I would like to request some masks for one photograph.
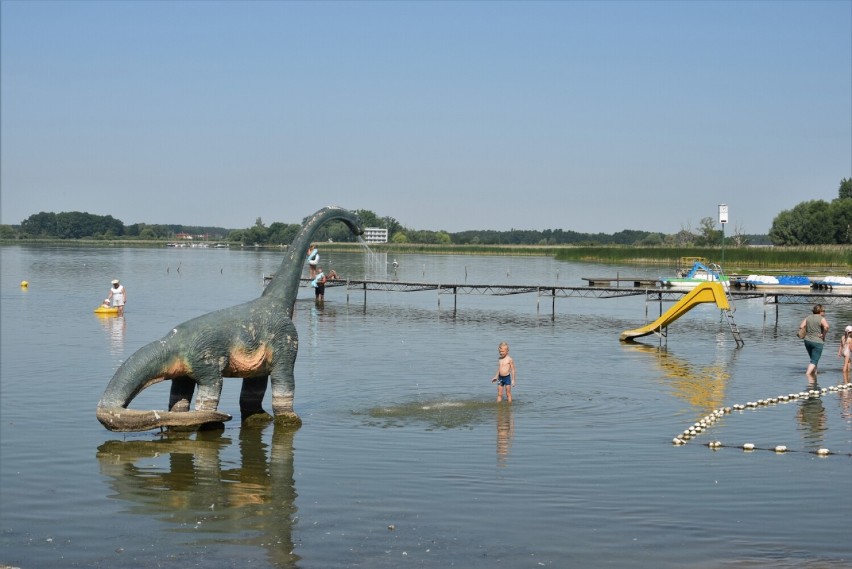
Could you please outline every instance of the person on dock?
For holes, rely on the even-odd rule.
[[[504,389],[505,388],[506,397],[508,402],[512,402],[512,388],[515,384],[516,376],[516,367],[513,359],[509,354],[509,345],[505,342],[501,342],[498,347],[499,359],[498,358],[497,372],[490,382],[497,384],[497,402],[502,402]]]
[[[842,370],[843,374],[844,382],[848,383],[849,381],[850,362],[852,359],[852,324],[845,327],[844,333],[840,340],[840,344],[838,352],[838,357],[843,357],[844,361]]]
[[[111,282],[112,286],[108,294],[108,298],[113,306],[118,308],[118,315],[123,315],[127,297],[125,286],[121,285],[119,279],[113,279]]]
[[[818,363],[822,353],[826,336],[829,330],[829,324],[825,318],[825,310],[822,304],[815,304],[812,310],[812,314],[804,318],[801,323],[799,329],[804,332],[804,344],[810,359],[806,372],[809,383],[812,383],[816,381]]]
[[[316,277],[319,270],[319,266],[318,265],[320,257],[316,244],[311,244],[308,251],[307,258],[308,261],[310,278],[314,279]]]

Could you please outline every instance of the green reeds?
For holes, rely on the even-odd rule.
[[[677,264],[681,256],[705,257],[708,262],[722,264],[726,272],[754,272],[759,269],[839,268],[844,272],[852,269],[852,245],[820,245],[818,246],[724,248],[716,247],[660,248],[626,247],[576,247],[559,249],[555,259],[566,261],[580,261],[630,264],[634,263],[647,264]]]
[[[765,269],[771,269],[775,272],[803,272],[802,269],[835,269],[844,274],[852,269],[852,245],[825,245],[778,247],[768,246],[728,248],[714,247],[645,247],[623,246],[535,246],[513,245],[451,245],[399,244],[382,244],[369,244],[372,250],[378,252],[477,255],[532,255],[553,256],[560,261],[577,261],[616,264],[651,264],[677,266],[681,257],[704,257],[708,262],[722,265],[726,273],[758,272]],[[356,244],[323,244],[326,249],[333,245],[346,249]]]

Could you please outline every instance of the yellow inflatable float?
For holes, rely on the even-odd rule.
[[[104,303],[95,308],[94,312],[99,315],[109,316],[110,315],[117,315],[119,312],[119,308],[110,305],[108,298]]]
[[[120,310],[116,307],[97,306],[94,310],[95,313],[101,315],[117,315]]]

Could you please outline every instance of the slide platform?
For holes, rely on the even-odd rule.
[[[626,341],[659,332],[665,327],[679,318],[698,304],[715,302],[721,310],[730,310],[730,305],[723,286],[720,282],[706,282],[698,285],[691,291],[679,300],[656,320],[648,325],[635,329],[622,332],[619,340]]]

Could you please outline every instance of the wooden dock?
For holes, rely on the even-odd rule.
[[[441,295],[454,295],[453,311],[457,311],[457,299],[459,295],[480,295],[503,296],[522,294],[536,294],[537,309],[543,297],[551,300],[551,317],[555,319],[555,298],[617,298],[629,296],[644,296],[646,303],[655,302],[677,301],[691,290],[656,286],[657,281],[645,278],[625,277],[616,278],[584,279],[588,282],[600,283],[609,282],[610,286],[599,284],[583,286],[441,283],[387,280],[340,279],[326,282],[326,288],[344,287],[346,291],[346,301],[349,302],[351,293],[362,293],[366,305],[368,291],[401,292],[412,292],[435,291],[440,300]],[[811,305],[818,303],[826,305],[852,304],[852,291],[839,292],[822,290],[800,291],[774,290],[739,290],[731,289],[728,296],[733,300],[762,299],[765,308],[775,305],[777,318],[778,305]],[[612,282],[639,283],[640,286],[611,286]],[[301,278],[301,287],[309,287],[311,279]],[[272,277],[264,277],[265,285]]]
[[[616,287],[620,286],[623,283],[632,283],[632,287],[637,288],[645,288],[657,286],[661,279],[653,279],[645,277],[625,277],[617,276],[615,277],[582,277],[582,280],[586,280],[589,286],[612,286],[614,282]]]

